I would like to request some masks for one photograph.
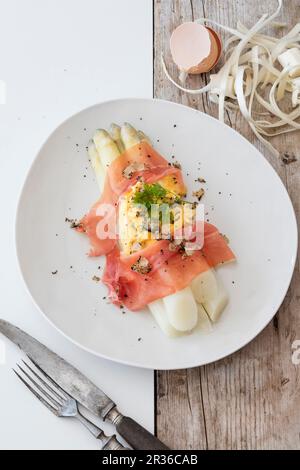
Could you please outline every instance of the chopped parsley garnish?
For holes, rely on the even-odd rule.
[[[137,204],[141,204],[145,206],[150,213],[152,203],[153,204],[159,204],[165,202],[164,200],[167,196],[167,192],[165,188],[163,188],[160,184],[156,183],[152,184],[148,184],[144,183],[142,190],[136,192],[132,201]]]

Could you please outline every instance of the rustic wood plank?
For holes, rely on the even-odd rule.
[[[293,280],[285,300],[275,318],[259,336],[242,350],[223,360],[205,367],[181,371],[157,372],[157,435],[173,449],[300,449],[300,396],[299,392],[300,368],[291,363],[292,342],[300,337],[300,258],[298,258]],[[165,79],[160,62],[160,54],[163,49],[169,59],[168,40],[171,32],[179,23],[203,16],[214,19],[224,24],[235,26],[238,19],[250,27],[264,13],[273,11],[276,7],[275,0],[177,0],[154,0],[155,55],[154,62],[154,96],[189,105],[216,117],[218,109],[210,104],[205,96],[191,96],[180,92]],[[270,155],[257,140],[239,113],[231,113],[227,117],[227,123],[237,130],[259,148],[275,169],[285,184],[294,204],[296,215],[300,216],[300,133],[281,136],[273,140],[275,146],[282,152],[294,153],[298,157],[298,161],[287,166]],[[285,1],[280,20],[285,21],[289,28],[300,18],[300,0]],[[191,78],[190,83],[194,88],[207,81],[207,76]]]

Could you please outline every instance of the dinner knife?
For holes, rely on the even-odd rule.
[[[44,345],[14,325],[4,320],[0,319],[0,332],[17,345],[39,366],[76,400],[96,415],[109,422],[115,425],[118,432],[134,449],[141,450],[167,450],[168,448],[159,440],[148,431],[132,419],[123,415],[119,412],[115,403],[101,390],[86,377],[77,369]]]

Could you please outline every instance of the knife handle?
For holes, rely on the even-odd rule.
[[[116,428],[119,433],[130,445],[133,449],[140,450],[166,450],[170,449],[166,446],[158,439],[148,431],[132,419],[123,415],[120,420],[116,423]]]

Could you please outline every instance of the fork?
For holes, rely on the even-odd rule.
[[[77,401],[69,395],[48,375],[31,359],[30,360],[39,372],[38,374],[26,361],[22,360],[26,370],[17,363],[17,366],[23,374],[21,376],[14,368],[13,370],[16,375],[35,396],[53,413],[58,417],[76,417],[102,444],[102,450],[130,450],[124,447],[117,439],[115,435],[110,436],[106,436],[104,432],[79,412]]]

